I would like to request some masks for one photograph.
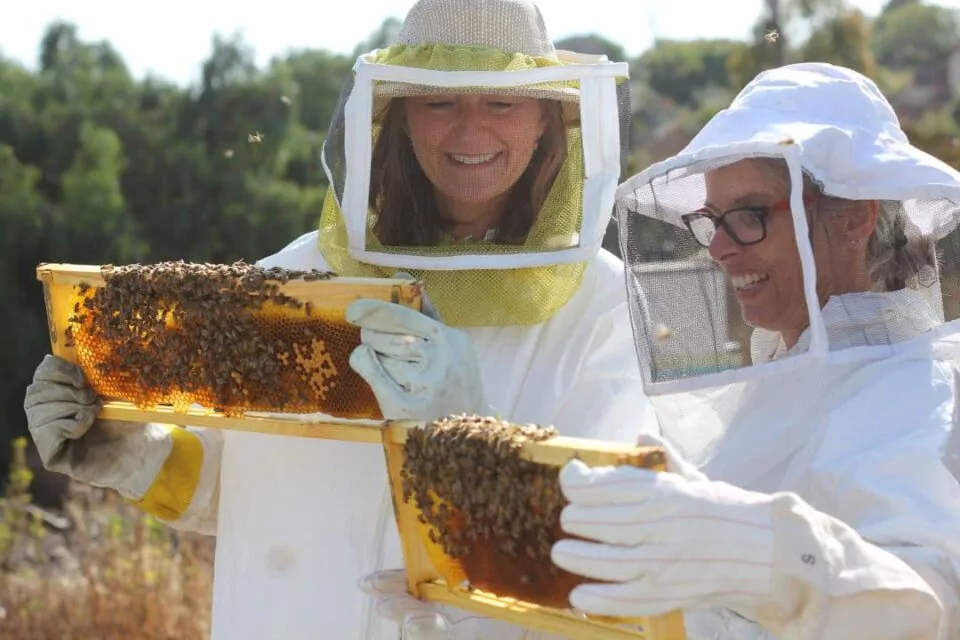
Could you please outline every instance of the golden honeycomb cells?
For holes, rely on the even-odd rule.
[[[418,531],[425,544],[426,551],[430,560],[447,584],[458,585],[467,580],[467,576],[463,569],[462,564],[445,553],[443,547],[440,543],[437,529],[423,520],[417,520]],[[455,530],[462,527],[462,519],[453,514],[448,525]],[[429,490],[430,498],[434,500],[434,512],[442,503],[441,499],[434,491]]]
[[[511,423],[493,417],[458,415],[433,421],[391,420],[383,423],[381,430],[397,524],[402,544],[408,591],[426,601],[440,603],[544,633],[580,640],[683,640],[686,636],[682,612],[676,611],[650,618],[587,616],[570,610],[570,590],[589,579],[563,571],[551,562],[550,551],[557,540],[568,537],[560,525],[559,514],[568,503],[559,488],[559,470],[573,458],[591,466],[625,465],[665,472],[667,459],[664,447],[561,436],[553,427]]]
[[[425,429],[409,433],[405,446],[403,478],[405,496],[416,503],[426,552],[437,569],[450,585],[450,577],[463,577],[474,587],[493,594],[560,608],[567,606],[569,593],[583,578],[561,570],[550,562],[550,548],[562,535],[559,525],[559,513],[565,503],[557,483],[558,469],[523,459],[518,452],[523,440],[544,440],[556,435],[556,430],[507,424],[490,418],[468,417],[450,418],[430,423]]]
[[[350,354],[360,343],[360,329],[344,321],[345,308],[355,299],[374,298],[420,309],[420,287],[415,281],[344,278],[325,273],[265,269],[242,263],[219,265],[172,262],[138,266],[40,265],[37,277],[43,281],[54,353],[80,365],[91,385],[103,399],[124,401],[146,411],[166,404],[181,412],[195,404],[235,417],[251,411],[278,413],[323,414],[346,419],[382,419],[378,404],[368,384],[349,365]]]
[[[470,416],[452,416],[408,430],[404,444],[402,468],[399,473],[404,502],[416,508],[418,533],[430,562],[448,585],[455,586],[465,580],[473,587],[490,594],[559,609],[568,608],[571,589],[589,580],[556,567],[550,559],[550,550],[557,540],[574,537],[562,531],[558,516],[567,503],[559,487],[559,465],[532,460],[523,453],[525,445],[551,442],[559,436],[554,429],[528,425],[517,425],[490,418]],[[661,451],[647,454],[637,466],[655,467],[664,461]]]

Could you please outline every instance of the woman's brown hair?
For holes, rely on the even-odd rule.
[[[383,115],[380,133],[373,148],[369,206],[377,215],[373,231],[384,246],[435,246],[446,226],[440,214],[432,185],[421,168],[405,130],[404,100],[400,98],[391,100]],[[567,139],[560,102],[552,100],[541,100],[545,129],[528,167],[512,188],[507,207],[508,214],[497,232],[496,241],[503,244],[522,244],[533,225],[567,156]]]

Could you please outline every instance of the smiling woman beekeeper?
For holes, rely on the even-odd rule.
[[[690,638],[841,640],[960,639],[960,495],[951,433],[956,422],[960,344],[957,219],[960,212],[960,173],[909,144],[890,105],[871,80],[849,70],[825,64],[797,64],[761,73],[675,157],[649,168],[620,187],[617,207],[631,282],[632,310],[645,382],[666,440],[675,448],[670,474],[570,463],[561,473],[562,489],[571,502],[561,516],[565,531],[594,541],[560,541],[554,548],[554,561],[561,567],[610,584],[587,584],[573,591],[571,604],[593,614],[648,615],[679,609],[700,611],[687,616]],[[641,215],[686,229],[686,250],[724,274],[726,285],[693,299],[707,301],[695,312],[683,287],[643,269],[626,219]],[[728,336],[705,331],[700,344],[678,343],[658,329],[661,324],[682,335],[692,327],[718,328],[730,298],[751,330],[749,359],[731,361],[721,346]]]
[[[328,133],[322,158],[331,184],[318,229],[259,263],[296,269],[332,269],[345,276],[392,276],[400,269],[424,280],[429,297],[443,321],[393,305],[361,300],[349,308],[348,319],[362,328],[362,344],[350,364],[371,384],[386,418],[432,418],[452,413],[495,413],[509,420],[552,424],[568,435],[623,440],[635,438],[636,421],[647,409],[633,347],[621,262],[600,249],[620,171],[628,108],[625,64],[554,50],[536,5],[526,0],[420,0],[408,14],[396,45],[360,57]],[[153,425],[131,432],[95,420],[97,401],[78,369],[49,356],[37,371],[25,401],[30,429],[47,467],[96,485],[115,488],[176,528],[217,534],[213,640],[397,638],[397,625],[374,614],[372,599],[356,587],[362,576],[403,565],[380,446]]]

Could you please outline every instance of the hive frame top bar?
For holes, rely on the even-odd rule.
[[[300,414],[270,414],[262,412],[249,412],[239,417],[228,417],[216,411],[192,408],[185,412],[176,412],[169,406],[148,410],[141,410],[126,402],[111,401],[105,402],[98,418],[135,423],[146,423],[150,422],[236,431],[286,437],[321,439],[373,444],[382,444],[381,422],[375,420],[363,419],[340,419],[332,416],[306,420]]]
[[[276,282],[281,293],[309,302],[316,308],[322,307],[331,308],[345,307],[352,301],[363,298],[386,300],[419,309],[423,290],[422,282],[413,279],[348,277],[333,274],[327,279],[306,280],[301,278],[291,279],[285,282],[270,280]],[[96,288],[106,286],[101,271],[104,266],[61,263],[41,263],[36,270],[37,279],[46,285],[56,287],[85,285]],[[117,269],[133,265],[116,265]],[[305,269],[300,270],[286,269],[290,271],[309,271]],[[153,262],[142,266],[153,266]],[[230,266],[218,264],[214,266]]]
[[[558,435],[542,441],[524,440],[521,446],[521,455],[534,462],[554,466],[562,466],[575,457],[590,466],[601,466],[622,463],[632,463],[653,456],[662,459],[652,466],[656,467],[667,464],[665,456],[661,447],[572,437]],[[386,442],[402,445],[406,442],[409,430],[426,427],[430,423],[406,420],[384,421],[384,428],[387,433]]]
[[[52,284],[67,285],[87,284],[91,286],[102,286],[105,282],[100,270],[108,265],[101,266],[65,263],[41,263],[36,270],[38,280],[43,280],[45,276],[52,278]],[[334,282],[338,284],[368,284],[376,282],[386,285],[401,285],[415,283],[415,279],[378,278],[348,277],[333,274],[329,279],[312,280],[292,279],[286,284],[298,284],[304,282],[314,286],[324,283]],[[115,268],[128,267],[134,265],[114,265]],[[309,271],[309,269],[284,269],[294,271]],[[144,266],[149,266],[153,263],[145,263]],[[271,269],[264,266],[264,270]]]

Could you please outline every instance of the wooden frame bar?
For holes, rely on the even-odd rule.
[[[192,408],[185,412],[174,411],[172,407],[166,406],[150,410],[141,410],[126,402],[111,401],[105,403],[98,417],[105,419],[141,423],[151,422],[184,426],[202,427],[294,437],[313,438],[376,444],[382,443],[381,422],[373,420],[347,420],[339,421],[333,418],[293,414],[267,414],[259,412],[249,412],[241,417],[233,417],[211,410]]]

